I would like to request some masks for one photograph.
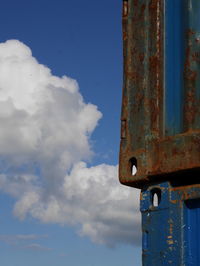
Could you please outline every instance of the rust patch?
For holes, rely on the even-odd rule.
[[[186,46],[187,46],[186,51],[186,57],[184,69],[185,92],[184,103],[184,129],[186,130],[190,130],[196,127],[197,116],[199,116],[199,103],[197,95],[197,82],[199,74],[199,67],[197,66],[200,62],[200,58],[199,47],[196,36],[196,32],[194,30],[190,29],[187,31]]]

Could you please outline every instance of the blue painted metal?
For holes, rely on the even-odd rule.
[[[200,1],[192,0],[165,0],[165,60],[165,119],[165,135],[169,136],[186,132],[189,130],[200,129],[199,107],[200,93],[199,87],[200,83],[199,63],[200,59]]]
[[[184,53],[185,42],[184,34],[185,22],[186,18],[184,15],[184,4],[185,6],[184,0],[166,0],[165,3],[165,118],[165,135],[168,136],[177,134],[183,132],[183,108],[182,104],[183,100],[183,84],[184,62],[185,58]]]
[[[142,214],[143,248],[143,265],[148,266],[172,265],[177,266],[177,265],[184,266],[196,266],[200,265],[200,185],[184,186],[175,186],[170,182],[164,182],[160,184],[150,186],[147,188],[142,190],[141,197],[141,205],[140,209]],[[160,191],[160,202],[158,206],[154,206],[153,201],[153,195],[154,191]]]
[[[185,231],[185,249],[187,254],[186,259],[186,265],[192,266],[196,265],[200,265],[200,232],[199,228],[200,222],[200,200],[199,198],[191,200],[185,201],[185,211],[184,215],[185,223],[185,228],[184,233]]]

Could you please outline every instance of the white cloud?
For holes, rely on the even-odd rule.
[[[33,240],[40,240],[46,238],[48,238],[48,235],[44,235],[28,234],[20,234],[18,235],[0,235],[0,241],[9,245],[13,246],[22,247],[22,245],[25,245],[23,244]],[[29,245],[28,243],[27,245]]]
[[[37,251],[51,251],[52,249],[53,248],[49,248],[41,245],[37,243],[34,243],[27,245],[22,248],[29,249]]]
[[[53,76],[50,70],[45,66],[38,63],[27,46],[16,40],[11,40],[0,44],[0,121],[1,125],[0,138],[0,189],[16,198],[16,203],[14,207],[14,214],[23,220],[28,214],[45,223],[53,223],[79,225],[81,235],[90,237],[93,241],[110,245],[121,242],[130,243],[138,242],[139,235],[138,192],[122,186],[118,182],[117,166],[103,164],[88,168],[85,162],[92,157],[92,151],[90,143],[90,136],[102,115],[95,105],[85,103],[81,95],[76,81],[65,76],[61,77]]]

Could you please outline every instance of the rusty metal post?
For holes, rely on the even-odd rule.
[[[200,265],[200,0],[123,0],[123,42],[124,64],[123,99],[122,104],[120,158],[119,177],[122,184],[142,189],[140,202],[142,217],[143,247],[143,265],[147,266],[172,265],[178,265],[193,266]]]

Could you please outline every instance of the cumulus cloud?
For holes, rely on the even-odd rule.
[[[130,243],[138,243],[139,235],[138,192],[122,186],[118,182],[117,166],[101,164],[89,168],[85,162],[91,158],[93,153],[89,138],[102,116],[96,105],[85,103],[76,81],[66,76],[60,77],[54,76],[46,66],[39,64],[33,56],[29,47],[16,40],[10,40],[0,44],[0,121],[1,125],[0,138],[0,189],[16,198],[16,203],[14,207],[14,214],[24,220],[28,214],[45,223],[53,223],[78,225],[80,235],[91,237],[93,241],[110,245],[121,242]]]

